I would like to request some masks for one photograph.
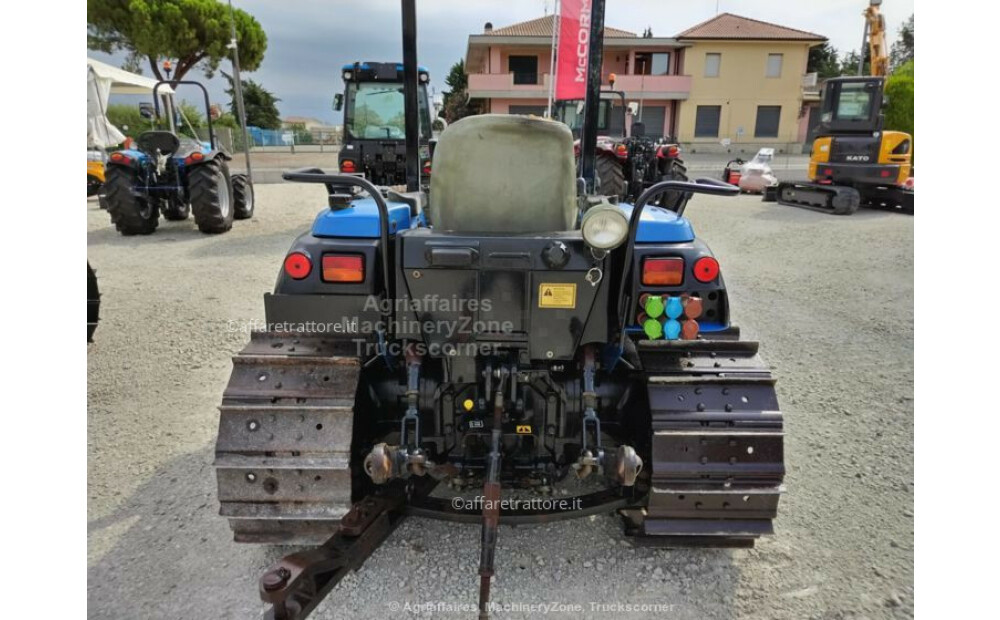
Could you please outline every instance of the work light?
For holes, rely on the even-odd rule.
[[[592,248],[604,250],[610,250],[618,247],[624,242],[628,233],[628,221],[621,209],[609,203],[595,205],[584,214],[581,226],[583,239]]]

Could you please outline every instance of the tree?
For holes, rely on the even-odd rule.
[[[914,16],[911,14],[907,21],[900,27],[898,40],[892,44],[890,52],[890,63],[893,70],[903,65],[908,62],[912,62],[914,58]]]
[[[840,75],[853,76],[859,75],[858,70],[858,66],[861,59],[857,50],[852,50],[842,57],[840,68]],[[864,60],[861,75],[870,75],[870,53],[869,49],[866,45],[864,48]]]
[[[143,59],[134,51],[129,53],[120,68],[135,74],[142,75],[143,71],[141,64]]]
[[[279,129],[281,125],[280,115],[276,105],[280,100],[258,83],[250,79],[241,79],[247,126],[254,126],[264,129]],[[224,91],[230,96],[231,100],[229,107],[232,114],[238,119],[238,109],[235,95],[234,80],[229,74],[222,72],[223,76],[229,81],[229,87]]]
[[[443,107],[442,114],[447,122],[451,123],[474,113],[468,104],[467,86],[468,78],[464,68],[464,59],[453,64],[445,81],[450,90],[443,95]]]
[[[888,100],[885,112],[885,129],[900,131],[913,135],[914,131],[914,62],[910,60],[893,71],[885,83],[885,95]]]
[[[828,43],[824,43],[821,45],[810,48],[809,52],[806,72],[810,74],[814,72],[818,74],[819,79],[824,79],[834,77],[841,75],[841,68],[837,50]]]
[[[88,0],[88,48],[109,53],[124,50],[137,57],[145,57],[154,76],[160,80],[165,79],[158,61],[162,58],[174,60],[171,79],[181,80],[192,68],[199,66],[210,78],[224,59],[230,58],[231,25],[229,7],[216,0]],[[234,13],[241,68],[252,72],[260,65],[267,47],[266,35],[257,20],[244,11],[236,9]]]

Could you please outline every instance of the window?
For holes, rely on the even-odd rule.
[[[706,53],[705,60],[705,67],[704,76],[714,78],[720,76],[721,60],[721,53]]]
[[[839,91],[836,97],[836,107],[834,113],[836,120],[845,121],[867,121],[871,115],[871,111],[873,96],[870,83],[848,83],[839,84]],[[828,114],[824,114],[824,121],[829,122]]]
[[[777,138],[778,134],[781,106],[758,106],[757,111],[756,123],[754,136],[758,138]]]
[[[538,60],[537,56],[515,56],[513,55],[508,58],[509,70],[513,75],[513,82],[515,85],[522,84],[529,85],[538,84]]]
[[[637,53],[635,56],[635,64],[632,72],[636,75],[670,75],[670,52],[658,52],[656,53]]]
[[[781,76],[783,60],[783,54],[768,54],[767,58],[766,77],[769,78],[780,78]]]
[[[696,113],[695,128],[694,137],[707,137],[716,138],[719,134],[719,130],[721,114],[721,106],[697,106]]]

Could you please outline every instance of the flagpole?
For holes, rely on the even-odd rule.
[[[554,93],[554,88],[557,68],[556,61],[558,22],[561,2],[556,2],[553,14],[553,25],[552,42],[550,60],[549,87],[546,114],[546,118],[552,118],[552,108]]]

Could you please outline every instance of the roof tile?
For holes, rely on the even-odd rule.
[[[492,32],[482,33],[488,36],[540,36],[551,37],[553,33],[553,16],[550,15],[523,22],[517,23],[500,28],[493,29]],[[605,26],[605,36],[611,38],[635,38],[639,35],[635,33]]]
[[[785,40],[818,41],[827,41],[826,37],[813,33],[786,27],[771,23],[740,16],[729,13],[723,13],[692,27],[677,35],[677,39]]]

